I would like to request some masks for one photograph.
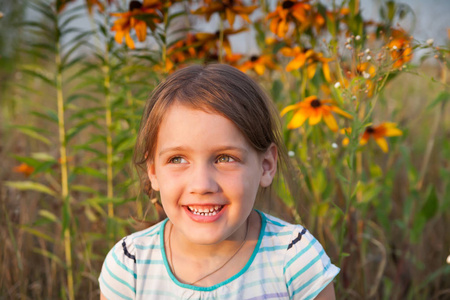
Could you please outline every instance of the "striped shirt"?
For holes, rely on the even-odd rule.
[[[209,287],[199,287],[181,283],[173,276],[166,257],[163,240],[165,223],[167,219],[149,228],[126,237],[115,245],[108,254],[104,262],[99,279],[100,289],[104,296],[109,300],[118,299],[261,299],[314,299],[333,279],[339,271],[330,261],[319,242],[301,225],[293,225],[269,215],[258,211],[261,215],[262,223],[261,230],[257,244],[250,259],[241,271],[223,282]]]

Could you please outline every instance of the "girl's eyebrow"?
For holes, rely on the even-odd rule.
[[[236,151],[240,152],[244,155],[248,153],[247,149],[243,147],[234,146],[230,146],[224,145],[226,146],[222,146],[212,149],[211,151],[215,152],[230,151]],[[159,156],[161,156],[166,153],[171,152],[189,151],[193,150],[189,147],[175,146],[174,147],[170,147],[164,148],[159,152]]]

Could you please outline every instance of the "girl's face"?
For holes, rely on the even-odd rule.
[[[244,229],[246,219],[251,213],[259,186],[266,187],[270,185],[275,174],[277,154],[276,146],[272,144],[265,153],[259,153],[249,144],[244,136],[232,121],[218,114],[194,109],[175,103],[167,111],[159,129],[154,159],[148,166],[148,173],[153,189],[160,192],[163,207],[168,217],[174,226],[173,230],[192,243],[204,245],[213,245],[225,240],[233,240],[239,229]]]

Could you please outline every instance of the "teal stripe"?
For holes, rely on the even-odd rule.
[[[116,252],[112,252],[112,254],[113,258],[118,265],[128,272],[134,276],[134,278],[137,278],[137,276],[135,272],[131,269],[129,268],[118,259],[115,253]]]
[[[104,279],[105,278],[101,277],[101,280],[104,285],[112,292],[116,295],[122,298],[123,299],[129,300],[133,300],[133,299],[122,294],[114,289],[108,284],[107,283]]]
[[[293,276],[288,282],[287,285],[290,286],[293,280],[294,280],[305,272],[313,265],[319,260],[324,252],[322,249],[321,253],[320,253],[304,267],[296,273]]]
[[[156,225],[156,227],[151,227],[147,230],[145,230],[139,234],[133,236],[133,239],[136,238],[144,236],[149,236],[154,235],[155,232],[157,234],[161,225],[160,223],[160,225]]]
[[[292,296],[293,296],[300,292],[309,285],[322,276],[323,276],[324,272],[324,270],[323,270],[317,274],[301,286],[295,290],[292,294]],[[309,297],[310,300],[311,295],[313,297],[319,293],[321,291],[316,291],[317,294],[311,294]]]
[[[140,250],[155,249],[160,249],[160,245],[159,244],[157,245],[152,244],[150,245],[137,245],[136,243],[135,248]]]
[[[276,267],[281,265],[285,262],[281,260],[278,261],[274,262],[269,262],[261,263],[256,265],[252,265],[249,269],[249,271],[253,271],[259,269],[263,269],[267,267]]]
[[[277,226],[283,227],[287,226],[286,225],[276,221],[270,218],[268,218],[268,222],[273,224]]]
[[[265,232],[264,235],[267,236],[281,236],[290,235],[293,233],[289,231],[283,231],[281,232]]]
[[[112,278],[113,278],[119,282],[125,285],[131,289],[134,293],[136,293],[136,289],[127,282],[120,278],[111,271],[108,266],[106,262],[105,261],[105,265],[106,269]]]
[[[271,251],[283,250],[287,250],[288,245],[276,245],[278,246],[262,247],[260,250],[260,252]]]
[[[323,285],[313,293],[312,294],[305,298],[305,300],[307,300],[315,298],[315,296],[319,294],[324,288],[328,286],[333,279],[334,278],[332,278]]]
[[[305,248],[300,251],[291,259],[289,261],[284,268],[284,274],[286,270],[294,261],[295,261],[306,252],[310,249],[317,240],[314,240],[313,243],[308,244]]]
[[[139,264],[146,264],[155,265],[164,264],[164,261],[162,260],[147,259],[145,260],[136,260],[136,263]]]

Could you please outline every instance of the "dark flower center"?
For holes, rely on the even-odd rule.
[[[293,5],[294,7],[295,2],[293,1],[284,1],[282,5],[283,9],[288,9],[292,7]]]
[[[321,106],[321,103],[319,99],[314,99],[316,100],[311,101],[310,105],[312,106],[310,107],[316,108]]]
[[[376,131],[375,130],[372,126],[368,126],[365,130],[367,133],[372,134]]]
[[[143,4],[139,1],[131,1],[129,4],[129,11],[133,11],[134,9],[138,9],[142,8]]]
[[[259,56],[254,55],[250,57],[250,61],[252,62],[256,62],[254,61],[258,60]]]

